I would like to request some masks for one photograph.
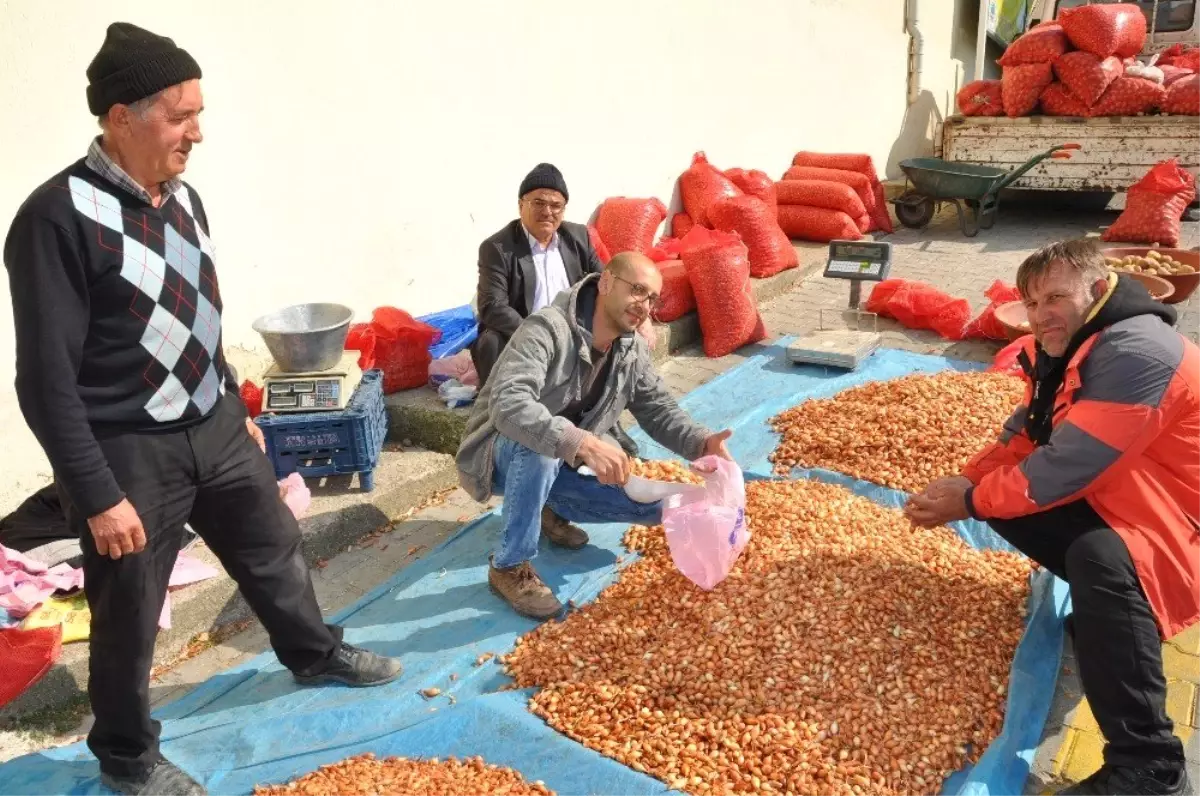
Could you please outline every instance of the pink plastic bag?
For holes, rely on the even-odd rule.
[[[303,518],[311,502],[311,494],[302,476],[294,472],[279,482],[281,498],[298,521]]]
[[[663,524],[670,553],[676,566],[683,575],[704,590],[711,590],[727,577],[750,537],[745,518],[745,485],[741,469],[734,463],[716,456],[707,456],[694,463],[697,470],[704,471],[705,488],[703,493],[688,493],[673,495],[666,500],[663,511]]]

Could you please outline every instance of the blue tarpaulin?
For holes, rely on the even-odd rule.
[[[269,653],[216,676],[154,714],[163,722],[162,751],[217,793],[249,793],[255,784],[282,782],[353,754],[422,756],[481,755],[490,763],[507,765],[563,794],[664,793],[667,787],[554,732],[525,709],[530,691],[497,691],[508,679],[494,662],[474,666],[481,653],[505,653],[536,624],[515,614],[487,589],[485,563],[501,529],[499,514],[492,511],[462,528],[445,543],[337,616],[350,642],[403,659],[406,671],[398,681],[378,689],[299,688]],[[689,394],[682,402],[702,423],[736,430],[730,446],[751,477],[771,477],[766,458],[777,439],[764,422],[769,416],[808,397],[829,395],[860,382],[898,377],[912,372],[975,367],[940,358],[883,349],[852,374],[786,364],[781,342]],[[1004,730],[972,770],[957,773],[946,783],[946,793],[986,794],[1021,793],[1054,691],[1067,601],[1066,585],[1041,569],[1033,580],[1027,628],[1014,658]],[[592,544],[577,552],[542,547],[536,562],[540,573],[562,601],[588,602],[619,576],[618,556],[632,561],[621,543],[625,525],[588,526]],[[97,765],[82,743],[23,756],[0,766],[0,793],[99,793]],[[884,505],[899,505],[903,494],[826,471],[809,471],[799,475],[840,483]],[[978,548],[1004,545],[984,524],[973,522],[956,523],[958,533]],[[633,432],[645,456],[666,455],[638,431]],[[434,685],[444,694],[428,701],[417,692]]]
[[[458,353],[474,342],[478,335],[478,325],[472,308],[468,305],[441,311],[416,318],[417,320],[439,329],[442,333],[438,341],[430,347],[430,352],[434,359],[442,359]]]

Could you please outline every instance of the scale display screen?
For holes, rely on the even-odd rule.
[[[880,281],[887,278],[891,261],[891,244],[884,242],[862,241],[830,241],[829,257],[824,273],[825,277],[857,280]]]
[[[264,403],[264,411],[311,410],[323,410],[340,409],[343,405],[342,397],[343,383],[339,378],[273,382],[269,384]]]

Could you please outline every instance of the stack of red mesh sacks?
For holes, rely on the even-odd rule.
[[[802,151],[796,154],[782,181],[776,184],[779,224],[790,238],[821,242],[836,240],[856,240],[866,233],[874,231],[889,233],[893,230],[882,185],[869,154],[828,154]]]
[[[1147,36],[1146,18],[1136,4],[1095,4],[1061,11],[1057,20],[1041,23],[1013,42],[998,62],[1003,69],[1001,80],[981,80],[966,84],[957,94],[958,109],[964,116],[1030,116],[1039,110],[1049,116],[1093,117],[1142,115],[1154,111],[1194,115],[1200,113],[1200,82],[1195,76],[1200,63],[1200,51],[1178,46],[1159,56],[1154,66],[1137,61]]]

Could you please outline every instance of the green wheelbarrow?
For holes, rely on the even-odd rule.
[[[981,229],[989,229],[994,225],[999,203],[999,193],[1045,159],[1070,159],[1072,150],[1080,150],[1080,144],[1068,143],[1037,154],[1025,163],[1009,171],[988,166],[947,161],[937,158],[914,158],[901,161],[899,165],[912,187],[893,202],[897,217],[903,226],[918,229],[926,227],[942,202],[951,202],[955,205],[961,230],[968,237],[975,237]],[[970,211],[970,221],[964,206],[964,202]]]

